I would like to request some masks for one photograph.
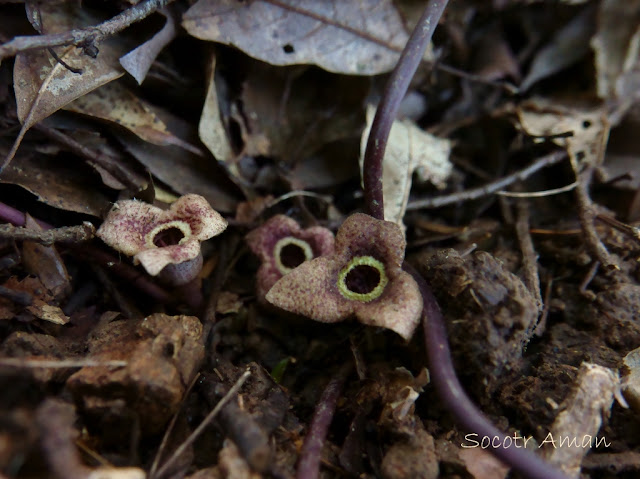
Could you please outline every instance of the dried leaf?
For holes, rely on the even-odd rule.
[[[527,91],[533,84],[570,66],[587,54],[589,50],[589,41],[594,31],[594,14],[596,9],[592,6],[588,6],[571,21],[556,33],[549,43],[542,48],[536,55],[533,60],[528,74],[519,87],[522,92]]]
[[[364,75],[373,75],[389,71],[393,68],[408,37],[400,15],[390,0],[348,0],[327,2],[291,0],[238,2],[234,0],[199,0],[184,16],[183,25],[191,35],[203,39],[236,46],[252,57],[276,65],[314,64],[331,72]]]
[[[60,299],[71,291],[70,279],[65,265],[55,246],[47,246],[29,241],[25,241],[22,246],[23,256],[23,262],[28,273],[38,277],[43,284],[47,289],[55,298]],[[31,229],[42,230],[38,223],[27,213],[26,220],[26,227]]]
[[[364,78],[332,75],[318,69],[278,68],[256,62],[248,75],[237,103],[243,108],[234,118],[240,126],[244,145],[244,153],[250,156],[265,156],[277,159],[285,165],[292,165],[311,155],[326,144],[348,138],[357,138],[361,132],[363,116],[362,106],[367,89],[368,80]]]
[[[158,145],[176,145],[188,150],[194,150],[193,146],[171,133],[166,125],[151,108],[148,104],[139,98],[119,82],[113,82],[81,97],[66,106],[65,109],[76,113],[83,114],[115,123],[126,128],[145,141]]]
[[[130,135],[120,135],[118,138],[128,151],[156,177],[181,194],[195,193],[204,197],[216,210],[226,212],[233,212],[236,207],[237,200],[232,191],[229,191],[228,184],[225,174],[210,158],[204,158],[188,151],[172,146],[163,147],[144,142]]]
[[[166,22],[162,29],[158,32],[150,39],[119,59],[121,65],[129,74],[135,78],[138,84],[142,84],[147,74],[149,69],[159,53],[175,38],[176,34],[175,21],[172,15],[163,10],[159,12],[166,18]]]
[[[123,75],[122,69],[118,63],[118,58],[126,50],[123,44],[112,37],[100,45],[100,52],[97,58],[92,58],[76,47],[59,47],[54,49],[62,60],[74,68],[83,70],[80,74],[72,72],[56,61],[46,49],[31,50],[17,55],[14,67],[14,84],[17,106],[18,116],[25,130],[75,99]],[[40,7],[41,21],[44,33],[59,33],[75,28],[99,23],[98,19],[89,16],[86,10],[79,3],[69,2],[62,6],[44,2]]]
[[[75,164],[70,162],[53,161],[49,158],[45,158],[41,156],[20,155],[4,170],[0,179],[0,183],[19,185],[37,196],[39,200],[53,207],[99,217],[111,207],[110,199],[101,191],[99,183],[90,181],[85,170],[77,168]]]
[[[598,30],[591,43],[596,55],[597,81],[598,96],[603,99],[617,99],[628,102],[638,98],[640,79],[640,0],[605,0],[600,3],[598,15]]]
[[[199,136],[201,140],[217,160],[228,165],[232,174],[238,176],[237,168],[231,161],[234,156],[231,147],[224,123],[222,122],[215,82],[215,74],[216,58],[213,54],[210,59],[209,68],[208,89],[199,124]]]
[[[27,277],[20,281],[15,277],[10,277],[4,284],[5,287],[17,291],[23,291],[28,293],[33,296],[33,301],[31,305],[24,308],[27,311],[39,319],[62,325],[68,323],[69,319],[57,305],[48,304],[55,300],[47,291],[47,290],[39,279],[34,277]],[[13,305],[2,298],[0,304],[12,311],[14,314],[21,308],[16,305]]]
[[[554,143],[566,149],[574,165],[582,161],[593,166],[599,165],[602,161],[604,156],[604,148],[608,139],[610,126],[605,113],[602,107],[591,107],[569,106],[548,99],[536,98],[519,105],[517,112],[521,126],[529,135],[537,137],[553,137],[559,135],[564,136],[553,138]]]
[[[429,181],[439,188],[444,188],[446,180],[452,170],[452,165],[448,160],[452,142],[446,139],[440,139],[426,132],[418,127],[411,120],[398,120],[393,123],[385,152],[383,167],[383,192],[384,198],[385,220],[401,224],[405,211],[412,183],[412,176],[415,171],[422,181]],[[367,126],[362,134],[361,143],[360,165],[362,170],[364,154],[369,133],[375,113],[375,108],[371,106],[367,109]]]

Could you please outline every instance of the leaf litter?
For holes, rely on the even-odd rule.
[[[124,280],[117,271],[134,266],[98,242],[38,245],[16,235],[0,239],[0,352],[7,361],[50,361],[27,369],[0,362],[2,440],[11,446],[0,455],[0,473],[8,477],[149,475],[157,478],[174,450],[170,473],[187,477],[292,477],[320,395],[336,373],[353,364],[321,455],[323,477],[505,477],[506,467],[482,449],[465,447],[468,432],[452,423],[427,376],[422,345],[350,321],[329,326],[286,314],[257,302],[254,278],[259,264],[242,238],[277,214],[289,215],[304,228],[321,225],[335,232],[348,215],[363,208],[358,158],[372,121],[372,107],[417,18],[414,2],[175,1],[176,2],[28,2],[28,19],[21,5],[0,4],[0,37],[3,43],[40,28],[39,40],[150,5],[164,25],[152,31],[144,21],[98,42],[26,50],[0,63],[0,151],[6,158],[17,135],[17,155],[0,174],[0,216],[17,224],[15,210],[60,227],[91,220],[97,225],[116,201],[134,198],[164,208],[179,195],[200,194],[231,223],[225,233],[203,244],[205,269],[191,284],[163,292],[164,303],[140,293],[158,286],[139,269]],[[632,357],[640,346],[637,224],[640,192],[637,180],[638,150],[633,143],[638,107],[638,3],[615,0],[550,2],[505,0],[481,3],[463,0],[451,4],[438,29],[434,45],[411,85],[412,116],[394,122],[384,169],[385,216],[405,227],[409,259],[430,282],[446,320],[457,371],[467,390],[502,430],[541,442],[549,435],[605,436],[610,448],[540,448],[548,459],[586,477],[635,477],[639,468],[636,368]],[[184,440],[224,397],[216,421],[195,440]],[[614,405],[619,375],[630,409]],[[51,451],[70,451],[71,469],[66,469]],[[188,305],[197,292],[205,294],[202,311]],[[437,210],[410,206],[447,198]],[[501,188],[482,188],[509,177]],[[104,470],[105,458],[121,468]],[[65,437],[54,444],[54,429]],[[233,387],[245,379],[238,396]]]

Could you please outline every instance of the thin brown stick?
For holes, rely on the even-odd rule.
[[[495,193],[518,181],[523,181],[541,169],[558,163],[567,157],[566,151],[558,151],[544,156],[535,161],[525,168],[495,181],[479,187],[452,194],[418,200],[410,201],[407,206],[407,211],[425,208],[437,208],[458,202],[475,200]]]
[[[244,383],[251,374],[251,370],[246,370],[229,390],[225,396],[221,399],[215,407],[205,418],[200,424],[190,435],[174,452],[171,456],[157,472],[154,476],[150,476],[150,479],[159,479],[168,472],[170,468],[185,451],[196,440],[215,418],[221,410],[236,394],[240,389]]]
[[[175,413],[166,429],[159,447],[157,451],[153,462],[149,472],[149,477],[154,477],[165,449],[168,443],[176,423],[186,399],[189,395],[196,383],[200,377],[200,373],[197,373],[187,388],[183,395],[180,408]]]
[[[585,170],[580,173],[576,172],[578,184],[575,190],[578,209],[578,215],[586,246],[594,257],[604,268],[607,273],[620,271],[620,266],[614,256],[610,254],[600,239],[595,228],[594,221],[596,214],[594,206],[588,192],[588,188],[592,178],[593,172],[593,168],[589,165]]]
[[[174,0],[144,0],[101,24],[80,29],[75,29],[65,32],[54,34],[16,37],[10,41],[0,46],[0,60],[13,56],[21,52],[37,49],[66,45],[73,45],[84,48],[86,53],[92,56],[97,53],[97,45],[102,40],[123,30],[132,24],[144,19],[157,10],[164,7]]]
[[[39,359],[17,358],[0,358],[0,366],[5,366],[30,369],[36,368],[57,369],[73,368],[96,367],[124,367],[128,365],[127,361],[119,360],[103,360],[81,359],[44,360]]]
[[[530,214],[528,204],[525,200],[519,200],[516,205],[517,213],[517,219],[515,224],[515,228],[522,254],[522,265],[524,273],[524,282],[526,286],[533,294],[537,304],[539,313],[542,310],[543,304],[540,287],[540,280],[538,271],[537,258],[530,232]]]
[[[640,227],[627,224],[619,221],[609,216],[597,214],[595,219],[627,235],[634,240],[640,244]]]
[[[95,227],[89,222],[84,222],[83,225],[63,227],[41,231],[28,228],[15,226],[10,224],[0,224],[0,239],[8,239],[16,241],[30,241],[49,246],[55,243],[78,243],[91,240],[95,235]]]

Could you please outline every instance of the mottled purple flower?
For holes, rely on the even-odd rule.
[[[247,235],[246,240],[250,248],[261,260],[261,265],[257,273],[257,294],[260,299],[264,299],[265,295],[278,280],[306,261],[332,253],[334,246],[334,237],[331,231],[325,228],[316,226],[302,230],[296,221],[284,215],[276,215],[268,220],[265,224],[254,230]]]
[[[335,251],[332,255],[317,258],[302,264],[278,281],[266,295],[267,301],[285,310],[323,322],[337,322],[354,315],[363,324],[391,329],[408,341],[419,323],[422,307],[422,298],[416,282],[410,275],[402,270],[406,242],[398,225],[359,213],[348,217],[337,233]]]
[[[162,272],[174,284],[184,284],[196,277],[202,267],[201,242],[219,234],[226,229],[227,224],[220,214],[215,211],[201,195],[189,194],[179,198],[167,210],[136,200],[123,200],[116,203],[99,229],[96,234],[107,244],[118,251],[134,258],[134,263],[140,263],[150,275],[155,276]]]

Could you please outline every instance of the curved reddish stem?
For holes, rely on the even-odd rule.
[[[383,160],[389,134],[403,98],[422,58],[423,54],[448,3],[448,0],[430,0],[411,35],[387,83],[371,127],[364,156],[363,169],[364,199],[370,215],[378,219],[384,219],[384,211],[382,181]]]

